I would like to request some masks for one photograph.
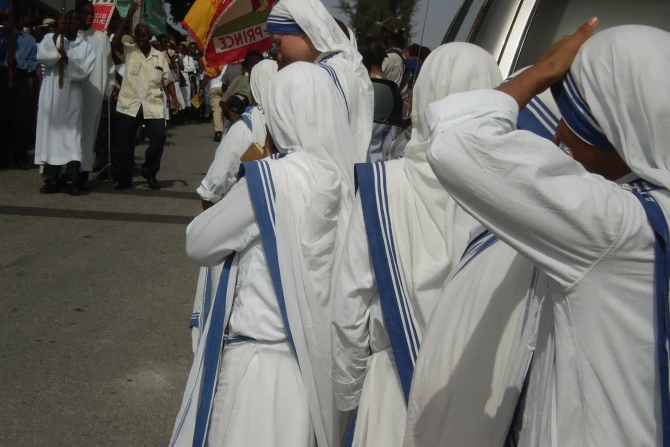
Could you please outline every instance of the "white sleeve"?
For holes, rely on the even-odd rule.
[[[188,56],[184,58],[184,70],[182,70],[186,73],[194,73],[195,71],[195,67],[193,58],[189,56]]]
[[[369,252],[360,197],[357,195],[349,222],[342,255],[337,267],[332,299],[333,303],[331,328],[332,368],[331,374],[336,405],[342,411],[354,410],[358,405],[366,373],[368,359],[371,354],[369,336],[369,327],[370,305],[373,300],[380,300]]]
[[[75,46],[70,46],[70,48],[67,52],[68,58],[67,70],[69,79],[73,81],[84,81],[88,79],[93,71],[94,66],[96,59],[92,46],[85,42],[82,42]]]
[[[211,267],[222,263],[229,254],[243,250],[260,234],[251,202],[247,185],[246,178],[242,178],[231,190],[225,198],[195,218],[188,226],[186,232],[186,248],[187,256],[196,264],[207,267]]]
[[[115,51],[115,52],[117,56],[121,61],[125,63],[127,60],[127,56],[134,50],[135,46],[135,44],[131,44],[123,42],[122,41],[123,47],[123,52],[121,53],[117,51]],[[110,52],[110,56],[111,58],[111,54]]]
[[[60,54],[53,40],[53,32],[45,36],[38,46],[37,51],[37,60],[47,68],[55,66],[61,58]],[[60,37],[57,41],[60,42]]]
[[[618,243],[623,227],[623,216],[630,212],[637,213],[637,199],[614,183],[587,172],[582,165],[566,155],[551,142],[528,132],[516,130],[519,106],[509,95],[495,90],[482,90],[452,95],[430,106],[427,115],[434,142],[428,154],[428,161],[443,186],[466,211],[564,287],[569,288],[577,282]]]
[[[215,158],[210,167],[198,190],[198,193],[202,199],[216,203],[236,184],[236,173],[238,172],[240,164],[240,158],[246,151],[252,143],[253,136],[244,122],[240,120],[232,125],[225,135],[215,153]]]

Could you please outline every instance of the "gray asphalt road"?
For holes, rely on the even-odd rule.
[[[198,269],[185,258],[184,233],[186,225],[201,208],[195,190],[214,154],[211,125],[191,125],[170,131],[159,177],[163,190],[149,191],[140,177],[131,191],[115,192],[109,182],[92,182],[90,195],[75,198],[62,194],[47,197],[38,193],[41,181],[36,171],[0,171],[0,373],[0,446],[165,446],[169,440],[192,358],[188,326]],[[143,156],[143,145],[136,152]]]

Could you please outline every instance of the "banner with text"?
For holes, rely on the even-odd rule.
[[[105,31],[111,19],[116,5],[115,0],[93,0],[94,14],[94,21],[92,26],[94,30],[101,31]]]
[[[208,73],[219,73],[222,66],[242,60],[249,51],[265,52],[271,48],[271,41],[266,32],[266,22],[275,0],[219,0],[218,4],[213,0],[196,0],[182,24],[190,33],[203,52],[205,63]],[[209,24],[205,33],[206,19],[210,17]],[[216,4],[216,11],[211,7]]]

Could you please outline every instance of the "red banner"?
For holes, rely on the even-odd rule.
[[[94,21],[92,25],[92,28],[99,31],[104,31],[107,27],[112,17],[115,7],[115,3],[112,1],[101,1],[95,2],[94,0],[93,4],[94,8]]]
[[[222,66],[242,60],[249,51],[267,52],[271,47],[271,41],[266,32],[266,21],[275,0],[196,0],[182,24],[191,34],[203,52],[208,73],[213,72],[219,72]]]

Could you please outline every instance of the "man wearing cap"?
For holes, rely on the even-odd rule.
[[[382,69],[387,78],[395,82],[403,91],[406,86],[402,84],[405,71],[405,62],[403,56],[403,50],[405,47],[405,28],[401,20],[396,18],[389,18],[383,22],[379,22],[380,30],[379,37],[385,45],[387,49],[387,56],[382,65]]]

